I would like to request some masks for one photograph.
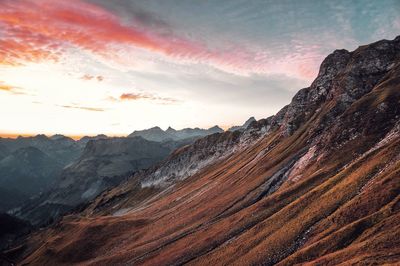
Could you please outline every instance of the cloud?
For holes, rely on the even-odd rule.
[[[77,109],[89,111],[100,112],[102,112],[106,110],[102,108],[90,107],[81,106],[73,105],[56,105],[59,107],[70,109]]]
[[[148,99],[149,97],[139,94],[129,93],[125,93],[120,96],[121,101],[122,100],[135,100],[144,99]]]
[[[105,98],[106,101],[117,102],[119,101],[119,99],[115,97],[111,96],[109,96]]]
[[[158,31],[166,33],[172,31],[172,26],[166,21],[160,18],[160,16],[149,11],[145,10],[138,5],[138,3],[132,1],[118,0],[113,1],[105,0],[89,0],[89,2],[100,5],[106,9],[118,14],[120,17],[133,20],[135,24],[140,26],[144,28],[151,28]]]
[[[0,12],[0,34],[3,38],[0,42],[0,64],[15,65],[46,60],[58,61],[69,48],[79,48],[99,55],[109,60],[117,60],[118,56],[130,49],[138,48],[171,58],[180,63],[206,64],[222,70],[246,75],[250,73],[286,73],[307,79],[316,74],[317,68],[313,61],[302,59],[313,58],[308,54],[295,54],[279,61],[259,50],[250,49],[245,46],[232,43],[217,48],[198,40],[184,36],[178,36],[171,31],[167,33],[156,30],[156,25],[163,25],[168,29],[168,25],[150,14],[140,10],[133,14],[133,19],[127,19],[123,20],[115,14],[99,5],[78,0],[66,1],[36,0],[38,1],[3,0]],[[285,59],[294,59],[289,62]]]
[[[153,94],[147,93],[124,93],[120,95],[119,99],[123,101],[130,100],[128,101],[145,100],[153,101],[159,104],[175,104],[181,101],[178,100],[173,98],[165,97],[161,97]]]
[[[92,80],[94,79],[100,82],[104,80],[104,77],[102,76],[94,76],[87,74],[86,74],[82,76],[81,79],[86,80]]]
[[[9,93],[17,95],[21,95],[26,94],[21,88],[9,85],[1,81],[0,82],[0,91],[4,91]]]
[[[5,84],[1,84],[0,82],[0,90],[10,92],[14,90],[15,88]]]

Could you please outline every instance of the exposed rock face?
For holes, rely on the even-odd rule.
[[[318,76],[310,87],[300,90],[289,104],[274,116],[254,122],[245,130],[211,135],[177,151],[158,166],[134,176],[122,185],[104,193],[79,215],[67,217],[55,228],[33,237],[29,241],[32,252],[22,262],[33,264],[83,263],[87,265],[110,264],[157,265],[216,265],[227,264],[250,265],[292,265],[306,263],[317,265],[398,263],[400,259],[399,241],[400,201],[400,36],[392,41],[383,40],[360,48],[352,52],[338,50],[327,57],[322,64]],[[45,239],[43,243],[36,244],[39,239]]]
[[[176,151],[162,164],[148,170],[143,173],[143,178],[141,178],[141,187],[156,186],[167,186],[194,174],[206,166],[220,159],[229,155],[233,152],[233,148],[239,144],[240,140],[240,134],[236,134],[227,132],[225,133],[217,133],[198,140],[191,145],[186,146]]]
[[[170,127],[165,131],[158,127],[154,127],[146,130],[136,131],[130,134],[128,137],[132,137],[139,136],[147,140],[159,142],[163,142],[169,140],[177,141],[180,140],[198,138],[206,136],[211,134],[224,132],[223,130],[217,126],[207,129],[194,128],[194,129],[190,128],[186,128],[181,130],[176,130]]]

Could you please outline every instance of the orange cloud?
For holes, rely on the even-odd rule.
[[[86,74],[82,76],[81,79],[86,80],[91,80],[95,79],[100,82],[104,80],[104,77],[102,76],[94,76],[87,74]]]
[[[81,79],[86,80],[91,80],[95,77],[87,74],[86,74],[82,76]]]
[[[135,100],[144,99],[148,99],[150,98],[151,100],[151,97],[143,94],[129,93],[125,93],[120,96],[121,101],[122,100]]]
[[[162,97],[151,94],[143,93],[125,93],[120,96],[120,100],[133,100],[131,101],[138,100],[142,100],[142,99],[146,100],[155,101],[161,104],[173,104],[179,102],[177,99],[170,98],[166,97]]]
[[[5,82],[0,81],[0,91],[3,91],[8,92],[14,94],[25,94],[21,88],[9,85],[4,83]]]
[[[14,89],[14,88],[8,85],[2,84],[0,84],[0,90],[7,91],[7,92],[15,90]]]
[[[59,107],[71,109],[79,109],[89,111],[101,112],[106,110],[102,108],[90,107],[81,106],[73,105],[59,105]]]

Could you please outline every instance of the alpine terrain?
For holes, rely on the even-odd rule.
[[[84,207],[43,230],[34,232],[5,253],[7,259],[27,265],[248,265],[368,265],[399,264],[400,257],[400,36],[393,40],[383,40],[360,47],[354,51],[336,50],[322,61],[318,75],[309,87],[299,90],[290,103],[273,116],[256,121],[251,120],[245,127],[209,135],[195,140],[192,144],[179,147],[156,165],[133,174],[120,184],[103,192]],[[100,157],[104,149],[89,142],[84,153]],[[102,167],[101,171],[106,173],[110,167],[116,167],[125,173],[127,163],[114,164],[110,158],[111,165]],[[82,195],[90,198],[98,187],[88,186]],[[79,164],[88,163],[82,159],[67,170],[79,174]],[[66,179],[61,183],[64,188],[78,182]],[[82,174],[79,181],[82,188],[89,176]],[[65,196],[73,201],[78,198],[74,193]],[[144,159],[135,164],[149,166]],[[126,145],[113,139],[117,145]],[[150,138],[155,135],[145,134]]]

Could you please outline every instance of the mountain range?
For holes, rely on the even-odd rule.
[[[156,141],[147,140],[140,136],[156,136],[152,133],[155,128],[142,131],[136,131],[136,136],[113,138],[102,135],[91,137],[83,137],[77,141],[59,134],[48,137],[44,135],[39,135],[32,137],[19,137],[15,139],[0,139],[0,205],[0,212],[6,212],[26,220],[35,225],[41,225],[52,221],[61,215],[79,206],[88,202],[105,190],[115,186],[134,172],[147,168],[164,159],[176,148],[192,143],[195,139],[220,130],[217,126],[208,130],[187,128],[177,131],[170,129],[164,132],[170,137],[161,137]]]
[[[396,265],[400,260],[400,134],[400,36],[393,40],[383,40],[360,47],[353,51],[337,50],[327,56],[321,65],[318,75],[309,87],[299,90],[288,105],[270,117],[249,123],[238,130],[219,132],[195,140],[191,144],[175,146],[165,159],[132,174],[112,188],[107,189],[84,206],[45,229],[31,233],[3,255],[11,260],[30,265],[232,265]],[[104,153],[113,154],[116,148],[100,146],[103,140],[98,140],[100,147],[89,141],[83,154],[102,157]],[[144,132],[150,138],[158,138],[159,134]],[[117,140],[117,147],[127,145]],[[67,185],[77,182],[64,179]],[[125,165],[115,167],[124,169]]]
[[[136,131],[127,136],[132,137],[139,136],[147,140],[152,141],[161,142],[169,140],[182,140],[186,139],[203,137],[211,134],[224,132],[224,130],[217,126],[215,126],[208,129],[192,128],[185,128],[181,130],[176,130],[170,127],[165,131],[158,127],[154,127],[146,130]]]
[[[16,139],[0,138],[0,192],[0,212],[4,212],[19,206],[31,198],[44,192],[48,189],[55,183],[63,168],[68,164],[77,159],[84,146],[70,138],[63,136],[58,136],[48,137],[44,135],[38,135],[33,137],[19,137]]]

